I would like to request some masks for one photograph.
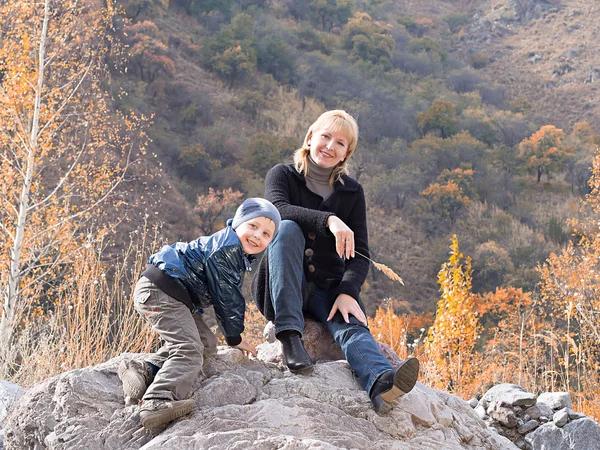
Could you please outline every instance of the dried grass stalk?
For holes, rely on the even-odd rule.
[[[389,278],[394,281],[396,281],[403,285],[404,283],[400,276],[397,274],[390,268],[384,264],[378,263],[366,256],[357,251],[354,252],[360,256],[361,256],[370,261],[374,265],[376,269],[382,272]]]

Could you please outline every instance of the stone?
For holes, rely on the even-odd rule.
[[[376,415],[368,396],[345,361],[318,362],[310,375],[295,375],[277,365],[244,356],[242,351],[220,346],[217,355],[206,362],[204,369],[206,376],[196,383],[192,397],[197,402],[197,410],[170,425],[158,435],[144,430],[139,421],[139,405],[125,406],[121,383],[115,371],[124,354],[100,365],[63,373],[42,382],[29,389],[11,409],[6,421],[4,443],[7,449],[38,448],[57,450],[83,448],[87,450],[138,449],[153,450],[175,448],[179,450],[204,449],[334,449],[341,448],[387,450],[436,450],[442,448],[449,450],[513,450],[517,448],[508,440],[487,427],[466,401],[448,393],[432,389],[418,383],[412,391],[396,400],[393,410],[386,416]]]
[[[570,394],[567,392],[548,392],[546,393],[542,393],[537,399],[537,403],[542,403],[547,405],[554,411],[567,407],[568,408],[572,408],[572,402]]]
[[[501,402],[497,402],[496,404],[490,404],[494,407],[488,407],[487,413],[490,418],[496,421],[507,428],[515,428],[517,425],[517,419],[514,411],[510,408],[503,406]]]
[[[581,419],[586,417],[585,414],[580,413],[576,412],[569,408],[567,408],[568,415],[570,420],[576,420]]]
[[[543,416],[548,417],[552,417],[553,413],[552,409],[547,405],[543,403],[538,403],[526,409],[524,413],[530,417],[531,419],[538,420]]]
[[[537,420],[535,420],[531,419],[523,424],[523,425],[519,426],[518,430],[518,433],[524,435],[534,430],[541,425],[540,424]]]
[[[479,401],[475,398],[470,398],[472,399],[468,400],[468,404],[473,408],[474,408],[478,405]]]
[[[25,390],[16,384],[6,381],[0,379],[0,422],[1,424],[7,414],[9,409],[14,402],[18,400]]]
[[[475,411],[480,418],[480,419],[484,420],[487,416],[487,412],[485,407],[482,406],[484,405],[478,405],[475,409]]]
[[[302,339],[303,339],[305,349],[314,361],[326,361],[345,360],[345,356],[340,347],[335,341],[323,324],[306,316],[304,330]],[[283,365],[283,356],[280,342],[276,339],[274,326],[272,322],[268,322],[263,331],[263,335],[268,343],[259,344],[257,348],[259,359],[276,364]],[[379,349],[394,368],[402,362],[391,348],[384,343],[378,342]]]
[[[520,386],[513,384],[500,384],[493,387],[486,392],[482,398],[489,403],[493,401],[497,402],[501,401],[510,406],[530,406],[536,404],[536,398],[535,394],[530,393]]]
[[[569,419],[569,415],[566,407],[554,413],[553,417],[553,421],[556,426],[561,428],[568,423]]]
[[[551,423],[545,424],[539,427],[525,437],[526,441],[532,446],[533,450],[541,450],[545,449],[558,450],[571,450],[575,449],[588,450],[600,450],[600,426],[595,422],[589,418],[585,418],[567,423],[564,427],[560,428]]]

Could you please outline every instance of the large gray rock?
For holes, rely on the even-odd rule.
[[[567,423],[564,427],[560,428],[556,426],[551,422],[541,426],[531,433],[527,435],[525,439],[532,445],[533,450],[600,450],[600,426],[595,422],[588,418],[584,418]]]
[[[537,399],[537,403],[541,403],[546,405],[555,411],[564,408],[572,408],[572,401],[569,392],[547,392],[541,394]]]
[[[6,416],[11,405],[26,391],[16,384],[8,382],[9,381],[0,380],[0,425]]]
[[[500,384],[493,387],[486,392],[482,398],[482,401],[487,403],[500,402],[507,406],[530,406],[536,404],[536,395],[528,392],[520,386],[513,384]]]
[[[98,366],[64,373],[38,384],[25,393],[9,414],[5,430],[5,444],[8,449],[35,448],[56,450],[82,448],[89,450],[112,449],[254,449],[307,449],[311,448],[332,449],[346,448],[379,450],[390,449],[402,450],[517,449],[512,443],[487,427],[466,402],[448,393],[431,389],[419,383],[410,393],[398,399],[392,412],[383,418],[375,413],[367,395],[359,384],[345,361],[319,362],[311,375],[294,375],[274,364],[248,359],[238,350],[221,347],[216,357],[208,361],[203,370],[208,378],[199,380],[193,395],[199,407],[193,413],[179,420],[157,435],[148,434],[139,423],[139,406],[126,406],[116,369],[123,355]]]

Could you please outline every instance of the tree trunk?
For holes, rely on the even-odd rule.
[[[27,164],[23,180],[23,185],[20,197],[18,217],[10,259],[7,294],[5,299],[2,319],[0,323],[0,336],[4,345],[9,345],[12,340],[15,322],[20,305],[21,261],[21,255],[23,247],[23,241],[29,205],[35,162],[35,158],[38,146],[39,117],[44,79],[45,51],[48,23],[49,7],[49,0],[44,1],[44,17],[39,49],[38,64],[38,78],[28,149]]]

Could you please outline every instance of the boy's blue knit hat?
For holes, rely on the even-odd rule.
[[[248,198],[239,206],[233,219],[232,228],[235,229],[244,222],[257,217],[266,217],[272,220],[275,225],[275,230],[274,235],[276,235],[279,229],[281,218],[280,214],[276,207],[268,200],[261,198]]]

